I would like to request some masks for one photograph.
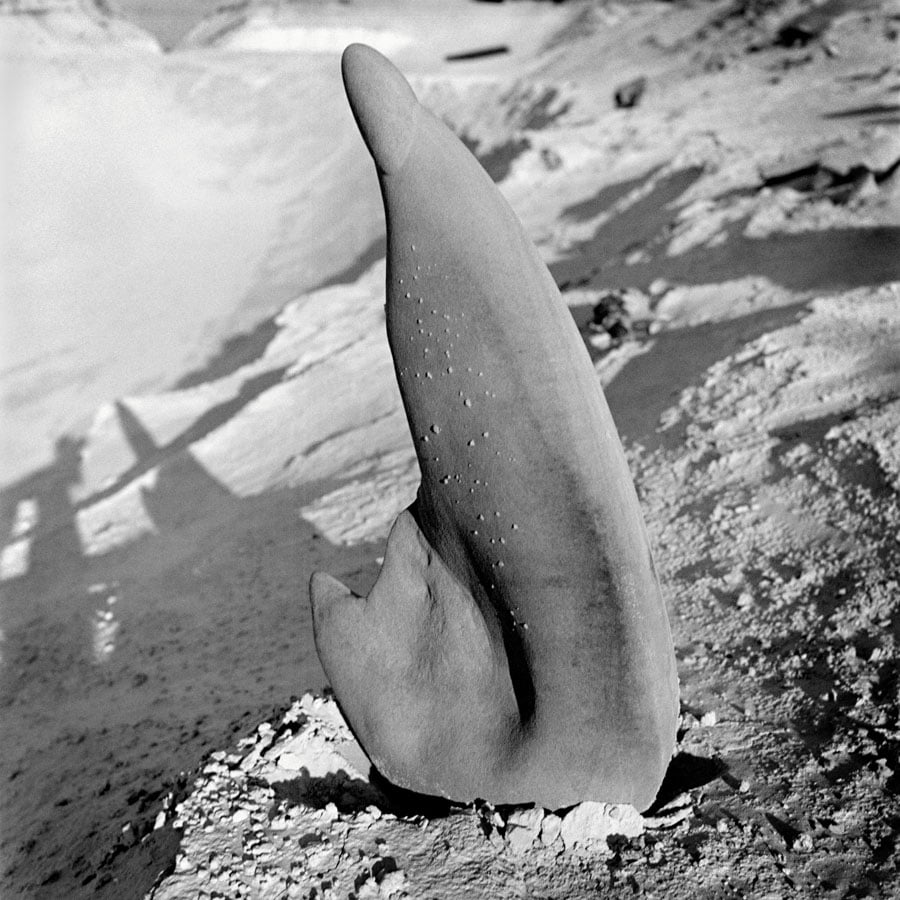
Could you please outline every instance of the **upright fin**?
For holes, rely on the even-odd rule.
[[[587,800],[651,805],[674,748],[678,692],[671,636],[634,487],[612,419],[583,343],[551,277],[507,203],[471,154],[441,122],[421,107],[401,74],[378,52],[357,43],[343,53],[343,75],[350,104],[378,171],[387,220],[387,332],[403,401],[423,476],[416,501],[397,521],[389,538],[384,567],[368,599],[356,598],[327,576],[313,575],[311,590],[317,650],[340,704],[367,753],[382,774],[404,787],[465,801],[479,797],[495,802],[535,802],[552,809]]]

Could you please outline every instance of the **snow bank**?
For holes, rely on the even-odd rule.
[[[266,16],[258,16],[250,19],[239,31],[234,32],[215,44],[218,48],[239,51],[288,52],[323,53],[340,54],[348,44],[356,42],[366,43],[385,54],[394,54],[412,42],[412,36],[402,33],[363,28],[290,25],[281,25]]]

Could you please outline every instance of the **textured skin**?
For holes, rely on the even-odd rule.
[[[343,55],[343,75],[349,101],[378,171],[388,223],[387,327],[395,368],[423,476],[417,499],[395,522],[382,571],[368,598],[356,597],[328,575],[314,574],[311,589],[317,650],[341,707],[370,759],[387,778],[407,788],[463,801],[481,798],[497,803],[532,802],[554,809],[589,799],[647,807],[653,802],[673,750],[678,702],[672,640],[636,495],[609,410],[580,337],[552,279],[503,197],[469,152],[445,126],[419,105],[409,85],[386,59],[367,46],[351,45]]]

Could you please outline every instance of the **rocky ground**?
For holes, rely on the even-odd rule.
[[[51,897],[430,896],[888,897],[897,892],[900,521],[900,229],[898,7],[895,3],[708,2],[519,4],[420,5],[404,27],[395,6],[316,4],[315,39],[304,36],[292,6],[238,8],[202,25],[163,61],[192,117],[227,116],[229,84],[257,116],[228,151],[245,176],[278,162],[279,190],[289,183],[291,127],[276,99],[297,72],[322,72],[325,109],[340,101],[336,48],[351,26],[379,33],[422,98],[454,127],[497,180],[544,255],[584,335],[631,462],[672,619],[683,698],[678,749],[656,807],[645,813],[592,805],[557,811],[453,806],[400,794],[371,773],[331,702],[300,694],[326,689],[312,646],[305,584],[311,571],[325,568],[362,593],[373,583],[390,521],[413,497],[418,476],[382,330],[383,268],[376,201],[341,191],[341,169],[362,192],[368,173],[342,108],[308,139],[318,191],[287,196],[266,262],[252,298],[259,316],[207,360],[158,383],[148,373],[108,395],[85,428],[52,432],[46,460],[4,482],[0,667],[3,896]],[[57,47],[69,71],[104,62]],[[508,50],[457,62],[445,57],[494,44]],[[321,254],[304,217],[324,216]],[[325,162],[328,131],[340,136],[338,161]],[[301,235],[303,263],[292,263],[290,242]],[[342,203],[353,203],[352,229],[342,224]]]
[[[633,809],[584,804],[569,811],[454,806],[397,794],[368,776],[368,767],[332,703],[307,697],[245,737],[234,752],[213,754],[186,800],[171,797],[162,810],[184,834],[174,872],[152,896],[165,899],[198,896],[516,897],[647,896],[823,897],[890,896],[897,890],[898,764],[897,604],[900,449],[898,430],[897,288],[892,286],[814,300],[788,325],[747,341],[715,364],[662,415],[663,426],[630,443],[632,461],[672,612],[682,689],[682,717],[677,753],[655,807],[642,818]],[[650,365],[651,351],[627,365]]]

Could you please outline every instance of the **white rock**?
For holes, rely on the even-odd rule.
[[[584,849],[606,849],[608,838],[613,835],[635,837],[643,833],[643,819],[632,806],[600,803],[587,801],[574,808],[564,817],[561,827],[561,834],[567,851],[580,846]]]
[[[315,873],[331,870],[335,867],[337,860],[333,851],[328,846],[318,846],[308,853],[308,865],[310,870]]]
[[[515,852],[520,853],[524,852],[531,847],[540,834],[544,814],[542,809],[525,809],[512,812],[507,819],[506,839],[511,849]]]
[[[339,817],[339,813],[336,804],[331,802],[327,803],[322,812],[322,819],[326,822],[335,822]]]
[[[547,813],[544,817],[542,823],[540,836],[542,843],[546,846],[550,846],[557,841],[561,832],[562,818],[554,813]]]
[[[293,771],[298,771],[304,766],[304,760],[296,754],[290,751],[284,751],[278,758],[277,765],[281,768]]]
[[[360,885],[356,893],[358,900],[378,900],[382,895],[379,886],[375,880],[370,877]]]
[[[406,885],[406,877],[403,871],[399,870],[395,870],[384,875],[379,885],[382,897],[390,898],[397,894],[403,893]]]

